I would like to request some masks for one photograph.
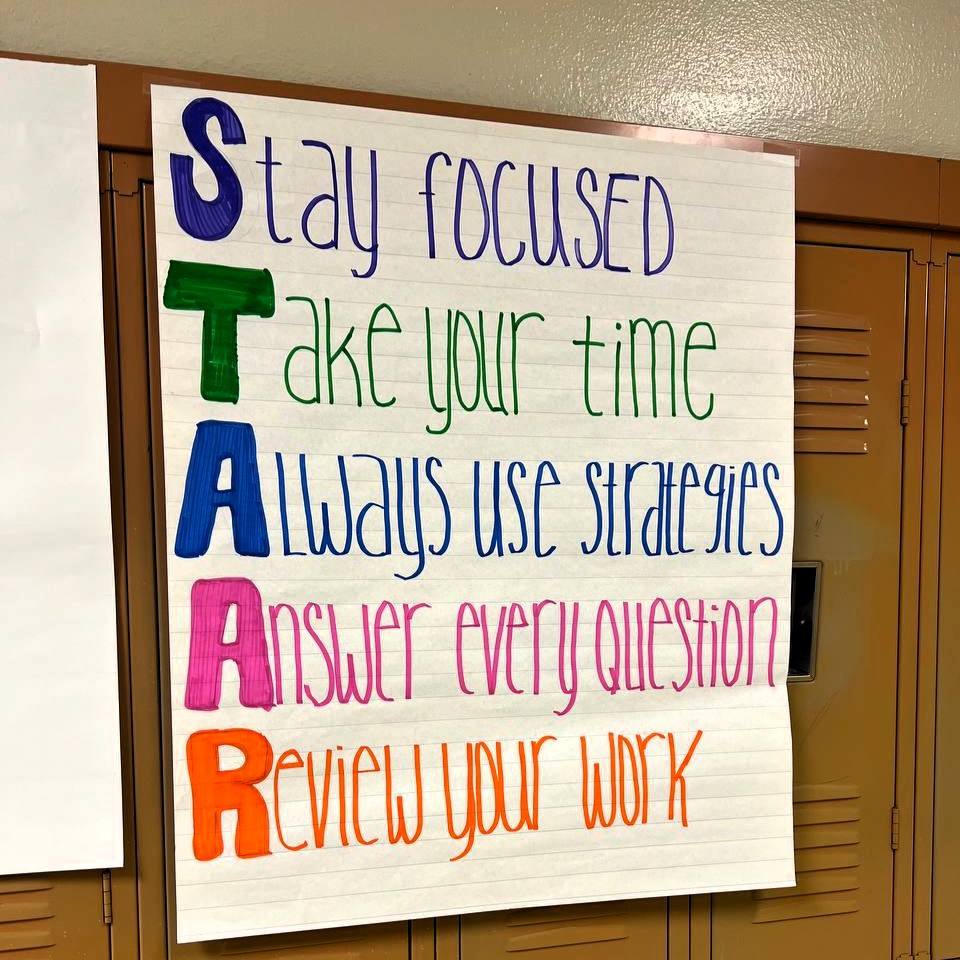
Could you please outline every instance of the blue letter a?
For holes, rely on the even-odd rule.
[[[198,422],[187,472],[175,546],[176,555],[183,558],[195,558],[204,555],[209,547],[217,512],[222,507],[227,507],[231,513],[235,552],[240,555],[264,557],[269,555],[269,543],[262,500],[256,454],[256,437],[251,423],[209,420]],[[229,459],[231,467],[231,486],[224,490],[218,488],[222,464]]]

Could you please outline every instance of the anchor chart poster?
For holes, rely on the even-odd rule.
[[[786,691],[793,504],[793,159],[535,128],[156,86],[153,97],[167,543],[178,940],[188,941],[536,905],[792,885],[791,750]]]

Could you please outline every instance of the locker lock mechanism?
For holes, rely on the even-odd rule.
[[[788,681],[814,680],[815,676],[819,598],[822,568],[821,561],[795,562],[792,569],[790,642]]]

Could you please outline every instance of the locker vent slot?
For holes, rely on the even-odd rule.
[[[539,908],[509,914],[505,924],[508,929],[504,944],[505,952],[523,952],[579,945],[607,943],[628,939],[630,935],[627,919],[621,906],[614,904],[585,904],[581,906],[557,908]]]
[[[869,389],[871,352],[870,345],[871,327],[864,317],[824,311],[804,310],[796,313],[794,368],[795,380],[795,448],[797,453],[863,454],[868,452],[869,436]]]
[[[346,960],[357,960],[371,949],[353,928],[322,932],[285,934],[263,937],[230,939],[216,943],[216,951],[219,956],[255,960],[268,957],[278,960]]]
[[[21,960],[37,960],[67,955],[53,952],[57,942],[51,923],[54,916],[52,897],[53,887],[49,880],[25,877],[0,878],[0,956],[9,956]]]
[[[796,787],[794,807],[797,887],[755,891],[753,923],[765,923],[851,913],[859,911],[860,871],[860,789],[847,783],[830,783]]]
[[[283,935],[260,937],[260,944],[249,938],[241,938],[238,943],[228,941],[218,944],[217,954],[224,957],[245,958],[257,958],[268,956],[277,960],[320,960],[354,960],[362,955],[363,943],[353,938],[336,943],[328,941],[319,943],[316,937],[311,938],[301,937],[292,943]],[[320,953],[321,945],[324,949]]]
[[[373,956],[384,960],[408,960],[407,924],[387,923],[378,925],[287,933],[264,936],[233,938],[203,944],[204,956],[228,957],[237,960],[310,960],[359,960]]]

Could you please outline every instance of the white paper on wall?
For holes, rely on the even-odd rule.
[[[544,904],[792,885],[791,750],[786,691],[793,504],[793,163],[787,158],[242,95],[153,87],[168,565],[178,940],[186,941]]]
[[[118,866],[123,862],[118,718],[116,618],[106,416],[95,77],[94,67],[0,59],[0,407],[0,434],[5,464],[0,479],[0,608],[3,612],[0,654],[0,874]]]

